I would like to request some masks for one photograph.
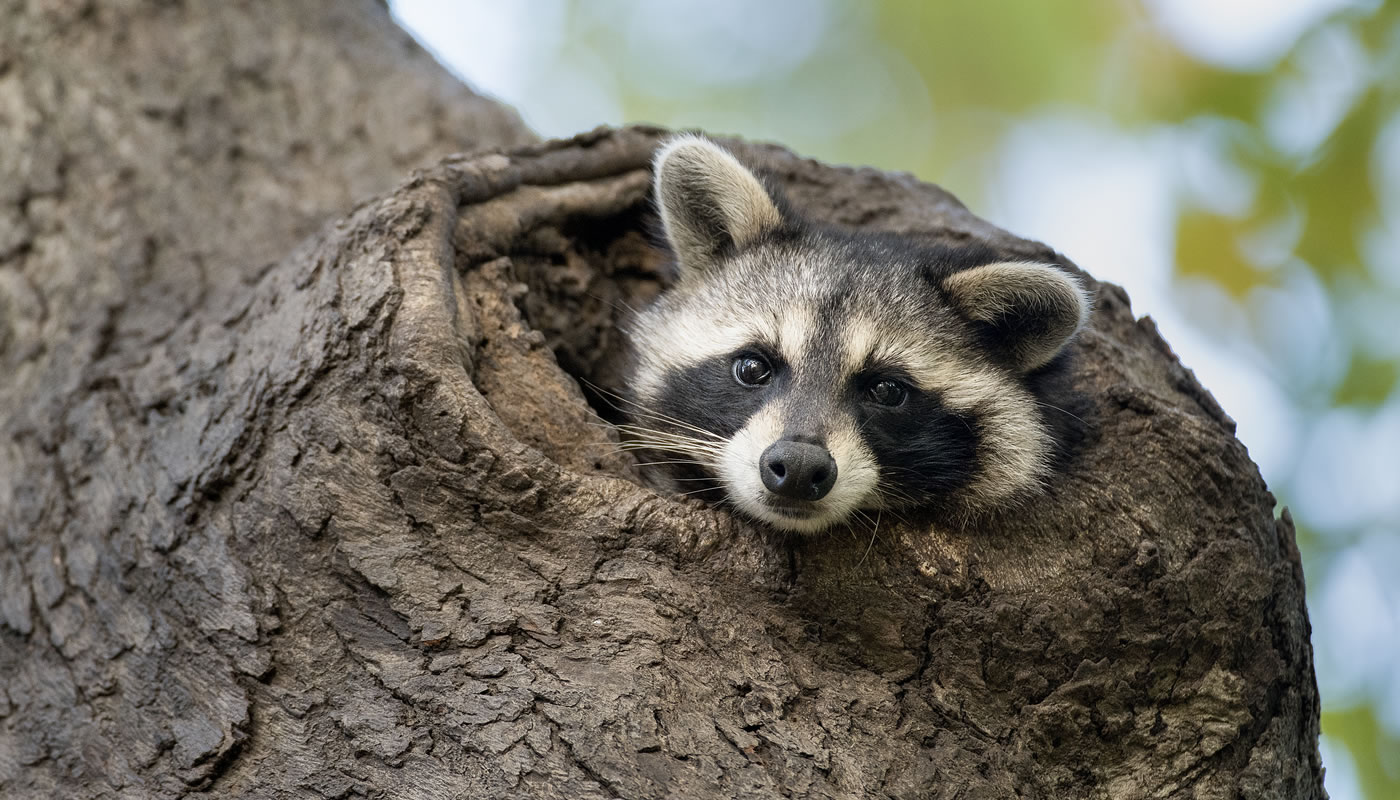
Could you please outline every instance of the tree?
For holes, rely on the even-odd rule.
[[[0,796],[465,797],[1321,797],[1316,695],[1300,566],[1287,511],[1282,518],[1225,416],[1118,288],[1103,284],[1076,378],[1094,400],[1093,441],[1055,490],[1032,510],[976,531],[917,529],[891,522],[830,537],[774,538],[718,510],[643,489],[579,387],[616,385],[620,310],[657,292],[662,259],[645,238],[649,155],[664,132],[640,127],[539,144],[510,112],[455,85],[370,3],[26,4],[7,2],[0,60],[0,354],[4,367],[0,448],[0,675]],[[950,241],[982,239],[1010,257],[1067,260],[977,219],[948,194],[904,176],[823,166],[777,148],[733,145],[770,169],[800,207],[822,220]],[[455,150],[477,153],[447,157],[391,188],[395,177]]]

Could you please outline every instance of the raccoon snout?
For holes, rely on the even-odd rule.
[[[814,501],[824,498],[834,485],[837,477],[837,464],[827,449],[820,445],[790,440],[779,440],[762,453],[759,464],[759,470],[763,484],[771,492],[785,498]]]

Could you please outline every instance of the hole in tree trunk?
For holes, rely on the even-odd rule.
[[[618,433],[599,427],[598,418],[615,425],[625,420],[623,399],[629,354],[623,327],[634,312],[650,303],[662,289],[669,256],[649,232],[660,228],[645,197],[639,197],[617,213],[601,216],[576,215],[549,221],[519,235],[495,258],[463,258],[462,279],[480,314],[480,336],[473,344],[473,377],[478,389],[519,440],[540,450],[557,463],[581,473],[604,472],[642,483],[633,458],[617,450]],[[542,351],[547,347],[557,368]]]

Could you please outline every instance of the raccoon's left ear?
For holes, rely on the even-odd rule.
[[[679,261],[682,278],[689,272],[702,272],[712,268],[724,254],[738,250],[783,223],[779,209],[755,175],[723,148],[699,136],[682,136],[671,140],[656,154],[654,188],[666,236]]]
[[[960,313],[983,330],[989,343],[1017,370],[1030,371],[1046,364],[1058,354],[1087,321],[1091,308],[1091,298],[1076,278],[1052,265],[1009,262],[990,264],[956,272],[942,281],[943,290]]]

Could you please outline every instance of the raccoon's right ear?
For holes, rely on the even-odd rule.
[[[676,254],[682,277],[690,273],[702,273],[713,267],[722,255],[736,251],[783,223],[780,211],[757,177],[728,152],[711,141],[687,134],[673,139],[660,149],[654,160],[654,190],[667,240]]]

